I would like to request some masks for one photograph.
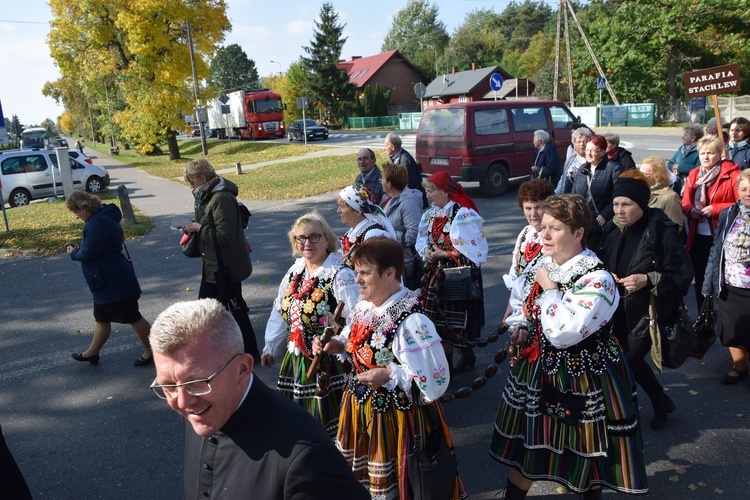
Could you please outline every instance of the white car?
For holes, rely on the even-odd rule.
[[[28,205],[31,200],[52,196],[55,192],[53,188],[53,177],[58,194],[62,194],[62,182],[57,164],[57,157],[55,151],[34,150],[24,151],[15,150],[11,151],[0,151],[0,186],[2,190],[3,203],[7,203],[12,207]],[[71,156],[70,159],[74,188],[96,193],[101,191],[111,182],[108,172],[100,166],[92,165]]]

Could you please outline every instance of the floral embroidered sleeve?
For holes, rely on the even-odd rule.
[[[503,276],[504,283],[508,290],[512,290],[515,280],[519,277],[518,269],[520,258],[520,249],[526,230],[524,229],[518,235],[512,254],[512,261],[508,273]]]
[[[482,229],[483,219],[476,211],[463,207],[458,210],[451,224],[450,234],[451,242],[456,249],[475,264],[479,266],[486,262],[488,250],[488,244]]]
[[[408,394],[413,380],[422,394],[422,398],[425,403],[434,401],[445,392],[450,381],[447,360],[438,335],[433,324],[427,317],[420,313],[413,313],[406,317],[397,330],[392,346],[394,354],[400,364],[390,363],[386,366],[391,369],[391,379],[385,388],[392,388],[398,385]]]
[[[429,209],[423,214],[418,226],[417,239],[415,244],[415,248],[420,257],[424,258],[425,249],[427,248],[430,242],[429,227],[430,218],[434,209]]]
[[[604,325],[611,321],[617,307],[619,299],[612,274],[604,270],[598,270],[586,274],[578,280],[565,292],[558,290],[548,290],[541,295],[537,302],[540,307],[542,331],[554,347],[561,349],[576,345],[590,335],[596,332]]]
[[[288,286],[287,273],[279,286],[278,294],[274,302],[265,330],[265,345],[263,349],[263,354],[269,354],[277,358],[282,354],[288,335],[288,325],[281,315],[281,303],[284,299],[285,293]]]

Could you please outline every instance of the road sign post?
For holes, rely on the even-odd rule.
[[[494,73],[490,76],[489,83],[490,87],[494,92],[494,100],[497,101],[497,93],[502,87],[504,82],[502,76],[498,73]]]

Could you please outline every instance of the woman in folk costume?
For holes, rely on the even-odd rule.
[[[407,290],[401,283],[404,266],[403,250],[396,241],[381,237],[369,239],[359,246],[352,258],[356,270],[361,299],[354,309],[342,334],[333,338],[324,347],[318,338],[313,345],[314,352],[347,353],[355,370],[350,374],[342,403],[337,445],[352,468],[356,478],[365,486],[375,500],[397,499],[406,500],[415,498],[415,493],[426,488],[439,492],[440,498],[453,499],[464,498],[466,494],[459,479],[450,436],[438,399],[445,391],[450,381],[447,361],[434,325],[421,310],[418,291]],[[439,450],[445,452],[441,464],[450,464],[449,471],[431,477],[429,484],[419,486],[417,479],[425,479],[409,454],[422,449],[430,453]]]
[[[281,282],[266,328],[265,345],[261,359],[262,366],[268,368],[273,367],[277,358],[283,355],[277,387],[279,392],[306,408],[334,438],[338,427],[339,409],[345,381],[345,375],[340,361],[335,357],[325,355],[322,361],[322,370],[326,375],[308,379],[307,373],[312,361],[312,339],[323,333],[330,315],[340,301],[344,303],[342,318],[349,313],[359,298],[359,291],[354,279],[354,272],[345,265],[337,250],[339,242],[330,226],[320,214],[314,212],[301,216],[288,232],[293,254],[298,257]]]
[[[434,174],[423,182],[431,207],[424,213],[420,222],[415,248],[429,268],[426,272],[426,283],[430,286],[423,297],[423,306],[444,340],[461,344],[465,341],[479,338],[484,322],[484,308],[481,271],[480,267],[487,259],[488,245],[482,229],[483,221],[473,200],[465,194],[463,187],[445,171]],[[479,297],[475,299],[450,301],[440,300],[433,291],[435,282],[440,280],[444,269],[470,265],[478,287]],[[476,359],[471,348],[463,347],[461,358],[454,369],[459,372],[475,365]],[[452,367],[452,345],[446,344],[446,354]]]
[[[372,192],[365,186],[357,183],[341,190],[337,203],[337,211],[343,223],[350,228],[341,239],[341,253],[344,259],[348,263],[351,252],[366,239],[378,236],[385,236],[395,240],[396,235],[392,225],[383,211],[373,200]]]
[[[619,297],[614,279],[591,250],[585,249],[591,217],[587,203],[580,195],[551,196],[545,201],[542,231],[545,257],[535,272],[516,282],[511,297],[513,312],[506,320],[511,332],[511,369],[496,417],[490,452],[492,457],[511,468],[504,499],[524,499],[534,480],[545,480],[557,482],[591,500],[600,498],[604,486],[628,494],[643,494],[648,491],[634,380],[619,343],[612,333],[612,318],[618,306]]]

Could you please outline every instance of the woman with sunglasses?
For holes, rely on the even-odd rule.
[[[680,314],[679,309],[693,279],[693,271],[687,251],[680,238],[677,225],[659,208],[648,208],[651,193],[646,176],[637,170],[625,171],[614,183],[613,204],[617,224],[611,220],[605,227],[601,246],[597,251],[599,257],[613,274],[618,285],[621,299],[613,318],[613,331],[623,349],[636,381],[645,391],[652,403],[654,415],[650,423],[652,428],[661,428],[667,424],[667,415],[675,410],[675,404],[665,392],[645,358],[652,350],[651,325],[658,324],[663,333],[666,324],[673,324]]]
[[[346,266],[339,252],[339,242],[330,226],[320,214],[312,212],[298,218],[289,232],[292,254],[298,258],[288,271],[281,283],[266,327],[265,344],[261,358],[261,365],[266,368],[273,367],[277,358],[282,358],[277,388],[280,392],[305,408],[319,421],[331,437],[335,437],[338,426],[339,410],[345,382],[345,373],[337,357],[326,355],[322,359],[322,370],[325,374],[308,379],[307,373],[313,359],[312,350],[312,340],[322,334],[339,301],[344,303],[342,318],[346,317],[360,298],[353,270]]]

